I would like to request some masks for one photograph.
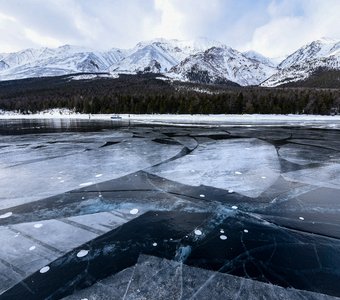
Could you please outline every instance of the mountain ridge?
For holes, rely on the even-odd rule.
[[[148,41],[138,42],[134,48],[126,49],[112,48],[106,51],[101,51],[79,46],[65,45],[55,48],[48,48],[44,47],[35,49],[31,48],[12,53],[0,53],[0,81],[37,77],[68,75],[75,73],[97,73],[110,72],[116,75],[120,73],[134,74],[141,73],[159,73],[176,80],[209,83],[231,82],[243,86],[259,85],[266,87],[273,87],[306,80],[320,68],[334,70],[340,70],[340,41],[327,38],[323,38],[303,46],[288,56],[279,64],[268,58],[252,50],[241,52],[222,43],[204,38],[186,41],[182,40],[158,38]]]

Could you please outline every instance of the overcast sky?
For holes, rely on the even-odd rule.
[[[0,31],[1,35],[0,52],[9,52],[31,47],[55,47],[65,44],[79,45],[93,48],[108,49],[113,47],[126,48],[133,47],[138,41],[152,39],[157,37],[187,39],[192,39],[198,37],[205,37],[223,42],[228,45],[242,51],[252,49],[270,57],[277,57],[290,53],[306,43],[324,36],[340,39],[340,0],[0,0]]]

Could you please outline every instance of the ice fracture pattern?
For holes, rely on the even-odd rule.
[[[306,126],[230,126],[217,125],[185,126],[153,125],[98,121],[0,120],[0,299],[184,299],[334,299],[340,296],[340,157],[340,131]]]

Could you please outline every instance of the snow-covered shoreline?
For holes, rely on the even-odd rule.
[[[240,115],[228,115],[224,114],[212,115],[165,114],[120,114],[121,119],[117,120],[130,121],[158,124],[176,124],[174,125],[186,124],[209,123],[221,125],[233,125],[238,124],[247,125],[245,124],[254,125],[276,125],[282,124],[295,125],[323,125],[332,128],[340,129],[340,115],[333,116],[325,115],[295,115],[291,114],[287,115],[272,115],[256,114],[250,115],[246,114]],[[17,112],[8,112],[0,111],[0,120],[37,119],[66,119],[93,120],[112,121],[111,116],[113,114],[83,114],[61,109],[55,109],[34,114],[21,114]]]

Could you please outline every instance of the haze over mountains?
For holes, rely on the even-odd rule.
[[[77,73],[110,73],[114,75],[121,73],[133,74],[138,73],[160,73],[172,79],[183,81],[188,81],[206,83],[225,83],[243,86],[258,86],[272,87],[308,79],[318,70],[340,70],[340,41],[326,38],[320,39],[302,47],[290,55],[277,65],[274,61],[253,51],[249,51],[242,53],[219,42],[201,38],[189,41],[158,39],[138,43],[133,49],[120,49],[114,48],[107,51],[100,51],[79,47],[67,45],[56,48],[27,49],[13,53],[0,53],[0,81],[35,77],[56,76]]]

